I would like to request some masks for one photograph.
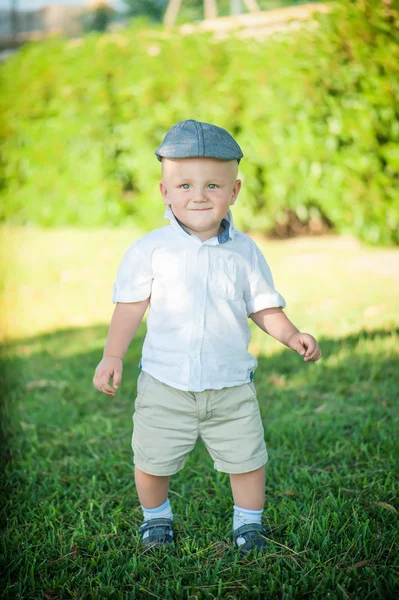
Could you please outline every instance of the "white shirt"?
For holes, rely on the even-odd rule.
[[[271,272],[259,248],[249,236],[235,229],[231,210],[222,222],[223,233],[205,241],[187,232],[177,220],[168,206],[164,217],[170,219],[170,225],[152,231],[134,242],[127,250],[120,264],[113,290],[113,303],[139,302],[151,296],[147,322],[147,334],[144,341],[139,367],[157,379],[178,389],[195,392],[234,386],[252,381],[257,364],[257,358],[247,351],[251,335],[248,320],[250,314],[266,308],[286,306],[285,299],[275,290]]]

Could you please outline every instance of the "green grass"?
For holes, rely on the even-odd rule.
[[[393,600],[399,596],[398,571],[398,326],[397,312],[399,252],[367,248],[352,240],[333,237],[272,242],[258,240],[271,265],[277,288],[287,298],[287,314],[301,328],[317,336],[324,355],[318,364],[305,364],[298,356],[253,327],[252,349],[260,361],[255,377],[269,454],[264,524],[269,527],[271,544],[269,553],[240,558],[231,541],[232,501],[228,475],[214,471],[213,463],[200,440],[182,471],[171,478],[170,498],[175,517],[176,546],[173,551],[142,551],[137,530],[143,519],[134,482],[130,441],[140,353],[146,327],[143,323],[125,358],[123,382],[114,399],[104,396],[92,388],[93,371],[100,360],[112,310],[111,297],[113,279],[122,254],[138,232],[112,231],[1,229],[2,254],[13,251],[13,261],[3,261],[2,435],[3,483],[2,590],[1,597],[50,600],[76,598],[203,599],[207,598],[254,599],[336,598]]]

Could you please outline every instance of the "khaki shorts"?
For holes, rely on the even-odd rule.
[[[183,468],[187,456],[193,449],[197,439],[201,438],[214,462],[214,468],[218,471],[229,473],[243,473],[258,469],[267,462],[268,456],[264,438],[264,431],[254,384],[248,383],[219,390],[207,390],[200,392],[192,392],[179,390],[161,382],[142,370],[138,379],[133,425],[132,446],[134,456],[133,461],[138,468],[147,473],[160,476],[173,475]]]

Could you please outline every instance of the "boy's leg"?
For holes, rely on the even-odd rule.
[[[142,471],[135,465],[135,481],[137,490],[141,505],[149,509],[155,508],[163,504],[166,500],[168,496],[169,481],[170,477],[168,476],[154,476]]]
[[[230,474],[231,485],[234,499],[233,528],[233,536],[242,553],[244,554],[253,549],[267,547],[263,538],[264,531],[262,527],[262,516],[265,499],[265,466],[250,472],[239,474]]]
[[[229,474],[234,501],[233,536],[238,545],[243,545],[240,551],[247,551],[251,547],[264,547],[263,532],[261,521],[265,498],[265,467],[268,457],[264,436],[264,430],[255,386],[252,382],[217,390],[213,390],[208,399],[210,417],[201,423],[200,434],[214,462],[215,469]]]
[[[264,508],[265,498],[265,466],[263,466],[258,469],[250,472],[238,474],[230,474],[230,479],[233,496],[235,504],[239,507],[251,510],[260,510]]]
[[[173,529],[170,525],[170,521],[173,521],[173,512],[168,497],[169,476],[154,476],[144,472],[135,465],[135,480],[138,493],[144,518],[144,522],[139,531],[144,531],[142,541],[146,544],[159,546],[173,541]],[[155,523],[151,529],[152,520]],[[150,529],[152,532],[150,538]],[[170,520],[168,525],[167,519]]]

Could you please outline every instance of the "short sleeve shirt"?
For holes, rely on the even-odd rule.
[[[139,366],[155,378],[178,389],[189,391],[199,391],[229,387],[252,381],[258,360],[247,350],[251,335],[248,320],[251,314],[266,308],[286,306],[285,300],[275,289],[270,268],[256,243],[247,235],[235,229],[231,210],[222,221],[223,232],[205,242],[187,232],[177,220],[169,206],[164,216],[170,219],[170,225],[152,231],[136,241],[128,248],[119,266],[113,290],[113,302],[137,302],[150,298],[146,335]]]

